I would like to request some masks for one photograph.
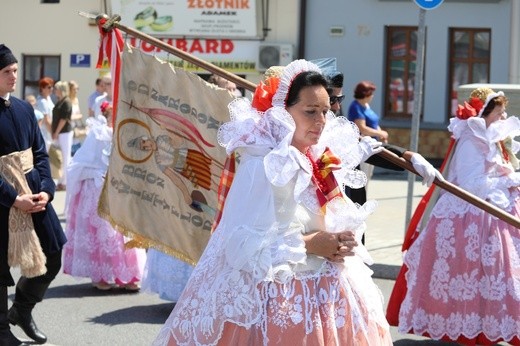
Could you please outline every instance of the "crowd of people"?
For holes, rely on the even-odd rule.
[[[56,81],[50,77],[43,77],[38,81],[39,95],[26,95],[26,100],[33,105],[40,129],[50,158],[52,177],[58,180],[57,191],[66,191],[67,168],[73,156],[86,138],[88,129],[86,123],[87,118],[94,115],[94,102],[106,95],[110,84],[104,83],[101,77],[96,80],[96,90],[89,96],[88,105],[89,112],[87,117],[83,114],[78,96],[79,85],[75,80],[65,81]],[[100,103],[97,103],[97,114],[100,114]]]
[[[48,340],[32,318],[32,311],[60,270],[67,275],[89,279],[97,290],[119,289],[149,292],[176,303],[153,343],[158,345],[284,345],[296,342],[311,345],[391,345],[390,324],[399,326],[399,331],[467,344],[492,344],[503,341],[520,346],[520,230],[449,193],[441,192],[423,216],[425,228],[413,230],[417,235],[405,254],[403,268],[392,293],[390,308],[385,312],[382,294],[372,279],[371,258],[363,243],[367,217],[377,213],[376,203],[366,199],[366,188],[371,172],[362,169],[365,163],[399,171],[403,169],[378,154],[388,149],[410,163],[428,186],[445,178],[420,154],[388,144],[388,133],[379,127],[379,116],[369,107],[376,87],[372,82],[362,81],[354,88],[354,100],[343,114],[343,73],[307,60],[295,60],[286,66],[269,69],[249,100],[236,92],[236,87],[214,76],[214,83],[238,96],[229,106],[230,120],[219,127],[218,141],[230,157],[240,156],[236,172],[224,179],[231,189],[218,189],[221,213],[202,256],[194,267],[155,249],[125,248],[126,238],[96,213],[112,146],[112,76],[101,76],[88,100],[88,114],[83,115],[77,95],[79,85],[74,81],[55,81],[48,76],[39,80],[39,95],[27,95],[26,102],[14,97],[19,62],[9,48],[2,44],[0,48],[0,121],[0,220],[4,225],[0,243],[0,345],[22,345],[10,330],[10,324],[20,326],[26,335],[41,345]],[[520,134],[520,119],[506,116],[507,97],[501,92],[479,87],[460,108],[448,127],[456,144],[450,153],[446,179],[519,218],[520,210],[520,175],[516,155],[520,144],[513,139]],[[66,230],[62,229],[52,203],[55,191],[66,191]],[[22,275],[17,283],[13,304],[9,309],[7,289],[15,284],[9,268],[20,267]],[[50,159],[53,146],[62,153],[57,177],[52,177]],[[74,124],[80,118],[86,129],[73,155]]]

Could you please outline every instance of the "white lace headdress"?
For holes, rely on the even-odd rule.
[[[479,117],[481,117],[485,109],[491,100],[495,98],[500,96],[504,96],[504,93],[501,91],[497,92],[493,92],[487,95],[484,104],[480,110],[478,114]]]
[[[285,103],[289,90],[291,86],[292,82],[296,76],[303,72],[309,71],[313,71],[321,73],[320,68],[315,64],[303,59],[299,59],[301,60],[296,60],[287,65],[283,70],[283,74],[280,78],[280,82],[277,90],[272,100],[272,107],[285,107]]]

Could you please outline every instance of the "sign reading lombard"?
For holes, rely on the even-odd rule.
[[[167,44],[194,55],[199,58],[209,62],[230,72],[241,74],[258,73],[256,64],[259,42],[251,40],[240,41],[224,39],[195,39],[173,38],[164,38],[158,37],[158,39]],[[174,56],[151,44],[130,36],[129,41],[130,45],[138,48],[147,54],[151,54],[161,59],[172,63],[175,67],[179,67],[192,72],[201,73],[207,72],[204,69]]]

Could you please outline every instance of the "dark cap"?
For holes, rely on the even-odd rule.
[[[1,70],[10,65],[18,62],[15,56],[14,56],[9,48],[3,44],[0,44],[0,70]]]
[[[323,58],[311,60],[311,62],[317,65],[325,76],[329,81],[330,85],[335,88],[343,88],[343,80],[344,78],[342,73],[337,70],[336,58],[332,57],[330,58]]]
[[[331,86],[337,88],[343,88],[343,85],[344,77],[342,73],[338,71],[335,72],[328,76]]]

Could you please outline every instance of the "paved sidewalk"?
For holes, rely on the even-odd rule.
[[[374,213],[368,218],[365,239],[365,244],[375,263],[371,267],[374,271],[374,278],[391,279],[395,279],[402,263],[402,257],[401,248],[406,230],[406,213],[408,190],[408,172],[394,172],[386,170],[376,170],[374,176],[369,183],[367,191],[368,199],[375,199],[378,203],[378,207]],[[422,185],[421,180],[416,179],[413,189],[412,209],[411,210],[412,214],[423,195],[425,194],[428,188]]]

